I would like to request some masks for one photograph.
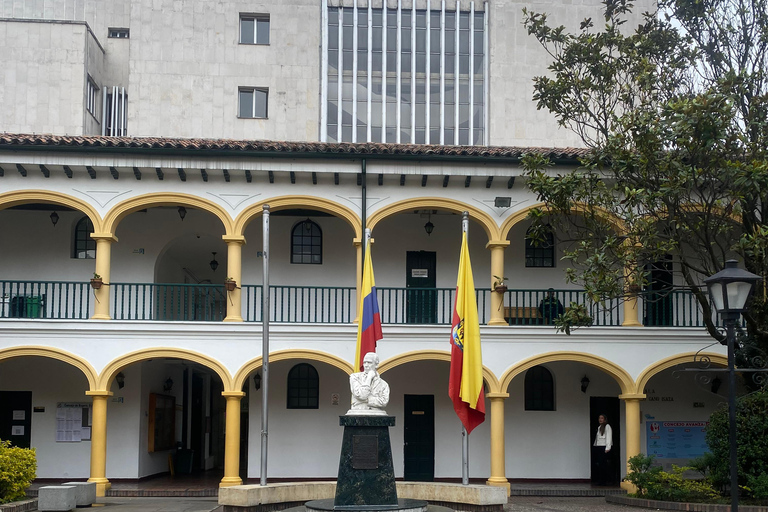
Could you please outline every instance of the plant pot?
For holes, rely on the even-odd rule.
[[[236,281],[226,281],[225,284],[227,291],[233,291],[236,289],[237,285]]]
[[[101,278],[97,279],[91,279],[90,282],[92,288],[97,290],[101,288],[103,284],[103,280]]]
[[[494,289],[494,291],[498,293],[503,294],[507,292],[508,288],[506,285],[497,285]]]

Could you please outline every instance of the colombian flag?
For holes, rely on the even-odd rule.
[[[485,409],[479,324],[474,285],[467,243],[467,235],[463,232],[455,303],[453,315],[451,337],[451,360],[449,386],[449,394],[457,414],[468,434],[485,419]]]
[[[366,245],[362,284],[361,299],[358,314],[358,331],[355,364],[356,371],[363,371],[362,363],[365,354],[376,351],[376,341],[383,338],[378,302],[371,259],[370,239]]]

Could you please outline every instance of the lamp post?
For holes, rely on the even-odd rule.
[[[736,386],[735,371],[735,326],[741,314],[746,308],[746,304],[752,292],[754,285],[762,278],[754,274],[738,268],[736,260],[727,260],[723,270],[704,280],[715,308],[722,318],[726,328],[726,336],[729,384],[728,400],[729,404],[729,438],[730,460],[731,512],[738,512],[737,438],[736,433],[736,399],[735,390]]]

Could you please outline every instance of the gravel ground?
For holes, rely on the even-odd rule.
[[[607,503],[603,497],[544,497],[526,496],[524,497],[512,497],[507,505],[504,506],[504,512],[513,512],[536,511],[546,512],[550,511],[577,512],[613,512],[622,511],[626,512],[635,510],[639,511],[644,509]]]

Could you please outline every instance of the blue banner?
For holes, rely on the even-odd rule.
[[[654,455],[658,458],[682,458],[687,459],[699,457],[709,451],[705,438],[705,431],[709,421],[646,421],[647,439],[647,455]]]

